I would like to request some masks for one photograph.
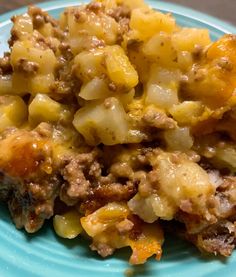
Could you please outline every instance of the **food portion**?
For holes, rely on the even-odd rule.
[[[37,7],[29,7],[27,14],[12,17],[13,25],[9,42],[10,50],[0,60],[0,199],[7,203],[13,220],[17,228],[23,228],[30,233],[38,231],[47,219],[52,218],[56,233],[63,238],[72,239],[79,235],[86,235],[91,241],[90,247],[104,257],[113,254],[115,250],[127,246],[132,249],[130,264],[141,264],[154,255],[160,260],[165,232],[174,232],[192,242],[202,251],[218,255],[229,256],[235,247],[236,229],[236,70],[236,35],[225,35],[216,42],[211,41],[208,31],[204,29],[184,28],[177,25],[173,16],[154,10],[141,0],[103,0],[68,8],[56,20]]]

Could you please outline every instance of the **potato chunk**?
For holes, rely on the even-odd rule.
[[[45,49],[45,50],[34,47],[31,41],[27,40],[22,41],[17,41],[13,46],[11,54],[11,64],[14,70],[12,84],[13,86],[13,90],[17,92],[17,94],[23,94],[29,92],[32,94],[41,93],[46,93],[50,92],[50,87],[54,82],[54,72],[57,62],[55,55],[51,49]]]
[[[166,130],[164,133],[164,137],[167,144],[168,149],[174,151],[172,150],[180,151],[190,150],[193,145],[193,138],[190,134],[190,132],[189,128],[185,127],[183,128],[178,128],[171,130]]]
[[[19,64],[22,60],[23,59],[30,62],[37,64],[37,72],[40,74],[44,75],[53,73],[57,62],[56,58],[52,50],[50,49],[45,49],[45,50],[37,48],[33,46],[31,41],[26,40],[21,42],[17,41],[13,46],[11,54],[11,63],[13,67],[17,72],[19,68]]]
[[[164,14],[160,12],[151,10],[145,8],[143,9],[134,9],[131,14],[130,24],[130,28],[135,31],[137,32],[137,38],[142,39],[140,40],[145,40],[151,37],[155,34],[159,32],[163,32],[170,33],[174,31],[176,27],[175,25],[175,21],[173,17],[167,14]]]
[[[86,100],[90,100],[103,99],[108,97],[112,95],[112,93],[109,89],[106,83],[103,79],[96,77],[82,86],[79,95],[80,97]]]
[[[74,59],[74,67],[75,73],[77,77],[78,78],[83,81],[89,81],[94,78],[100,76],[105,73],[105,69],[102,65],[102,63],[104,59],[104,51],[100,49],[89,51],[84,51],[77,55]]]
[[[77,111],[74,118],[73,123],[78,132],[82,134],[88,144],[93,145],[103,143],[107,145],[111,145],[120,143],[124,142],[128,132],[128,125],[126,117],[127,116],[122,105],[117,98],[112,97],[107,99],[103,102],[96,103],[90,103],[86,105]]]
[[[53,219],[53,223],[54,229],[57,235],[63,238],[72,239],[76,238],[82,231],[83,230],[81,225],[80,222],[80,217],[78,213],[74,210],[71,211],[66,213],[62,215],[55,215],[55,217]]]
[[[162,86],[154,84],[150,84],[147,89],[147,93],[146,97],[145,102],[147,105],[152,104],[158,107],[158,108],[167,109],[171,108],[174,105],[178,103],[178,98],[177,91],[172,89],[164,88]]]
[[[107,46],[105,54],[106,52],[105,62],[108,76],[115,84],[126,87],[131,88],[135,87],[138,83],[138,75],[134,68],[130,62],[124,51],[120,46],[116,45],[114,46]]]
[[[215,188],[210,182],[207,172],[202,169],[199,165],[186,159],[186,158],[180,156],[177,163],[174,161],[174,157],[172,154],[164,153],[159,155],[156,161],[158,169],[159,175],[159,181],[162,193],[163,192],[179,206],[181,199],[190,199],[196,205],[202,205],[199,202],[199,198],[209,197],[213,193]]]
[[[181,51],[186,51],[193,52],[196,46],[199,47],[199,46],[204,47],[210,44],[211,42],[209,34],[209,31],[206,29],[186,28],[182,28],[182,29],[174,34],[173,33],[172,41],[176,48],[177,49]]]
[[[13,126],[18,127],[24,123],[27,118],[27,107],[23,100],[18,96],[14,96],[7,95],[3,96],[0,96],[0,132],[4,131],[7,127],[11,127]]]
[[[37,124],[41,122],[47,122],[66,121],[70,116],[70,112],[66,106],[59,103],[55,101],[48,96],[43,94],[37,94],[29,106],[29,120],[33,125]]]
[[[171,36],[165,33],[162,33],[155,35],[152,37],[144,44],[143,49],[144,54],[152,60],[163,66],[172,67],[176,67],[177,65],[177,52],[173,45],[171,40]]]

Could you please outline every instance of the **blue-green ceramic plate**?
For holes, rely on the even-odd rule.
[[[126,270],[130,268],[127,261],[130,254],[129,248],[119,251],[111,258],[103,259],[98,256],[89,250],[88,242],[80,238],[70,241],[64,240],[55,236],[50,222],[38,233],[34,235],[29,235],[22,231],[16,230],[10,219],[10,217],[6,207],[0,205],[0,277],[27,277],[36,276],[45,277],[69,277],[73,276],[84,277],[123,277]],[[220,277],[236,276],[236,253],[226,260],[214,259],[210,259],[203,256],[191,245],[176,238],[167,238],[164,247],[164,255],[159,263],[153,259],[143,266],[138,266],[134,268],[134,276],[165,277],[198,277],[209,276]],[[168,3],[155,1],[148,1],[150,5],[165,12],[171,12],[175,17],[180,25],[192,27],[208,28],[214,40],[226,33],[236,33],[236,28],[217,19],[190,9]],[[0,55],[8,49],[7,42],[10,32],[11,24],[9,19],[13,15],[22,13],[27,10],[24,8],[0,16]],[[39,5],[56,17],[63,11],[64,7],[78,4],[84,1],[72,1],[60,0]]]

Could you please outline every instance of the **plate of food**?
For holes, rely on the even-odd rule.
[[[19,10],[0,16],[0,187],[0,236],[1,242],[0,275],[4,277],[21,276],[107,276],[196,276],[232,276],[236,266],[235,244],[236,232],[236,56],[236,29],[232,26],[207,15],[176,5],[156,1],[128,0],[99,0],[89,3],[82,1],[57,1]]]

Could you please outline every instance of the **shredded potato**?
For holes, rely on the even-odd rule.
[[[28,13],[12,17],[13,25],[9,42],[9,51],[0,58],[0,170],[1,174],[0,199],[6,202],[17,228],[24,228],[31,233],[38,231],[48,219],[52,218],[56,234],[64,238],[73,239],[82,233],[92,240],[90,248],[105,258],[119,248],[129,247],[133,250],[129,262],[134,265],[144,263],[154,255],[160,260],[164,238],[162,227],[164,221],[183,237],[191,241],[202,251],[229,256],[236,244],[236,223],[235,218],[236,196],[236,35],[228,34],[216,41],[211,41],[209,31],[205,29],[190,28],[179,26],[172,15],[153,9],[141,0],[94,0],[90,3],[68,8],[56,19],[37,7],[29,7]],[[179,230],[176,222],[182,222]]]

